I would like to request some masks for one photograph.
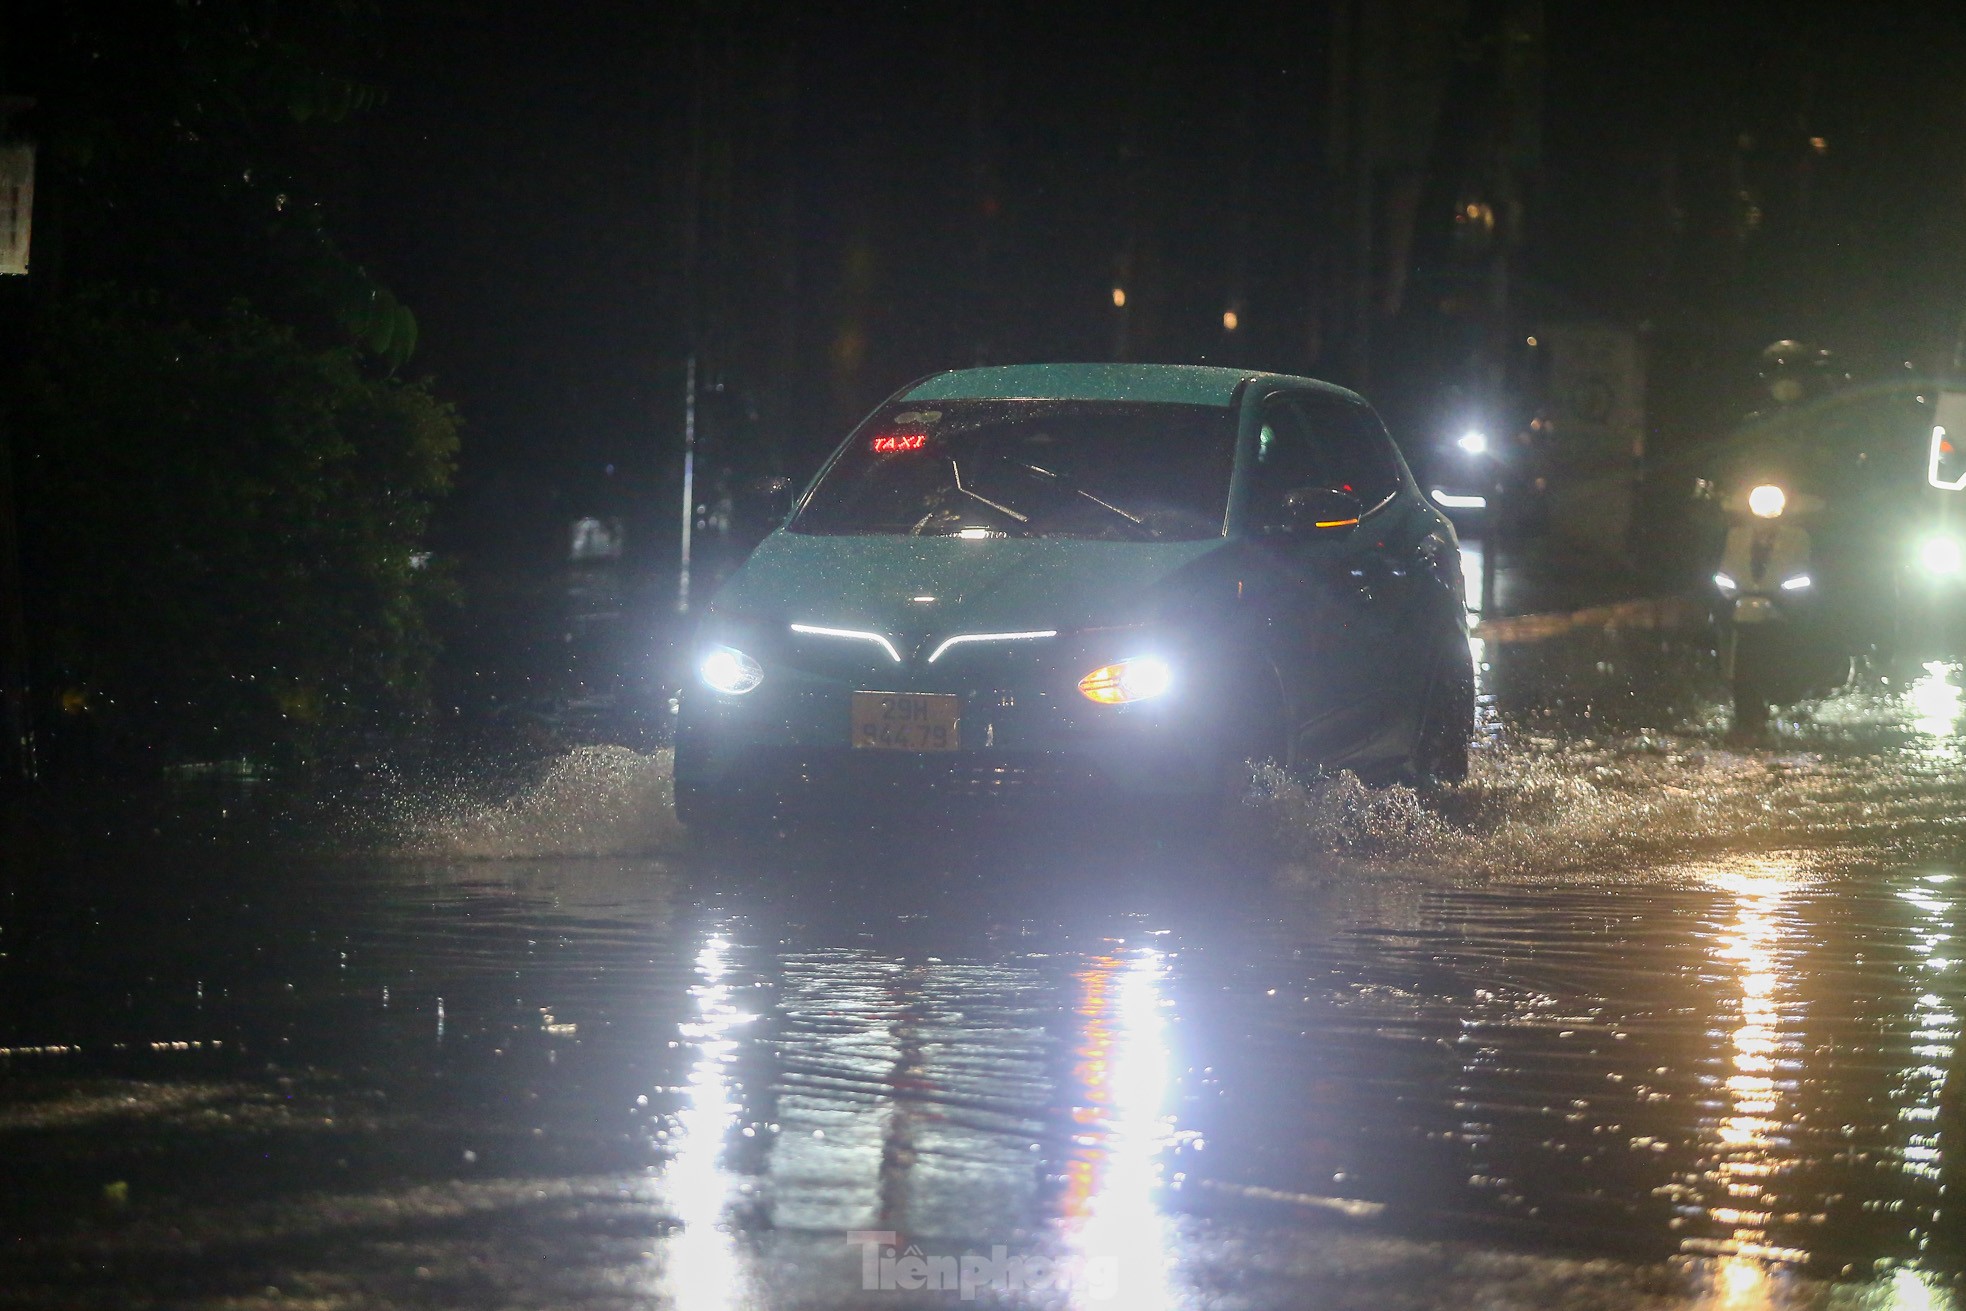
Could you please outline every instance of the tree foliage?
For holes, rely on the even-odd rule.
[[[420,550],[431,502],[448,484],[457,441],[454,417],[424,386],[366,375],[350,348],[315,349],[243,306],[208,324],[157,322],[148,303],[97,303],[65,308],[56,318],[19,394],[21,486],[42,679],[120,739],[177,754],[207,755],[317,738],[320,733],[416,709],[432,649],[422,612],[435,587]]]
[[[342,70],[362,57],[351,36],[368,6],[349,0],[283,4],[270,0],[30,0],[11,29],[5,81],[36,98],[26,126],[43,142],[43,182],[54,209],[57,276],[70,285],[110,282],[145,287],[186,312],[213,312],[242,297],[307,331],[332,333],[399,367],[415,347],[415,316],[335,238],[329,221],[337,193],[350,187],[348,119],[385,102],[385,91]]]
[[[42,143],[31,324],[0,379],[0,406],[14,446],[34,674],[58,738],[94,737],[119,758],[202,758],[320,742],[325,735],[411,714],[420,706],[433,643],[425,616],[442,572],[420,567],[431,505],[448,487],[457,446],[457,417],[423,384],[398,377],[417,340],[415,316],[336,238],[334,221],[360,192],[358,141],[347,118],[383,103],[383,92],[345,70],[359,63],[360,0],[28,0],[0,23],[0,83],[36,102],[20,125]]]

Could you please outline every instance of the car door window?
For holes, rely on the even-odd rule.
[[[1399,489],[1401,482],[1398,462],[1381,423],[1365,406],[1333,397],[1299,396],[1289,403],[1300,410],[1320,457],[1321,486],[1344,490],[1356,496],[1365,509],[1375,507]]]
[[[1334,398],[1284,395],[1270,399],[1263,411],[1256,452],[1256,471],[1252,483],[1251,522],[1263,533],[1286,522],[1285,503],[1290,494],[1310,490],[1334,490],[1349,493],[1367,510],[1382,502],[1400,486],[1399,467],[1380,424],[1365,407]]]
[[[1266,402],[1257,439],[1255,476],[1252,480],[1250,520],[1259,533],[1274,531],[1286,522],[1285,503],[1290,493],[1310,485],[1321,486],[1318,453],[1304,413],[1282,396]]]

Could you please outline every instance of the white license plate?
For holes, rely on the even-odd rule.
[[[1735,623],[1746,624],[1767,622],[1776,618],[1777,614],[1774,603],[1771,598],[1757,596],[1743,597],[1737,602],[1733,616]]]
[[[852,747],[862,749],[913,751],[953,751],[959,748],[960,697],[952,694],[896,693],[855,691],[852,698]]]

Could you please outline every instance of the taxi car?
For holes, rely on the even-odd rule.
[[[1421,492],[1373,410],[1356,394],[1307,378],[1203,366],[1104,364],[989,367],[939,373],[904,388],[873,412],[832,455],[789,514],[715,596],[696,632],[692,675],[678,697],[674,800],[686,825],[712,827],[784,798],[892,798],[922,791],[1088,793],[1207,802],[1247,775],[1245,761],[1357,771],[1369,781],[1456,780],[1465,775],[1475,700],[1459,549],[1453,526]]]

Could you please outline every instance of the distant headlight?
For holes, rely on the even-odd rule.
[[[1813,583],[1811,576],[1806,574],[1799,574],[1784,580],[1781,586],[1783,590],[1796,591],[1810,588]]]
[[[1079,682],[1079,691],[1089,699],[1100,704],[1117,705],[1159,696],[1169,691],[1173,684],[1173,672],[1167,662],[1157,657],[1147,656],[1132,658],[1098,668],[1085,675]]]
[[[1751,512],[1758,517],[1771,518],[1779,517],[1785,510],[1787,499],[1784,490],[1779,486],[1772,484],[1763,484],[1752,489],[1749,494],[1748,505]]]
[[[734,648],[726,646],[715,646],[704,655],[698,666],[698,674],[708,686],[719,692],[734,695],[747,693],[757,687],[763,680],[763,669],[753,658]]]
[[[1954,537],[1939,535],[1926,539],[1920,550],[1921,563],[1927,572],[1936,576],[1951,576],[1960,573],[1966,562],[1966,554],[1958,540]]]
[[[1717,588],[1723,593],[1730,594],[1739,590],[1737,582],[1729,575],[1723,572],[1718,572],[1712,577]]]

